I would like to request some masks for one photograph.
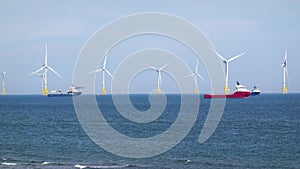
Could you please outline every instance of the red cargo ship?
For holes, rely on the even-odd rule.
[[[246,87],[242,85],[238,82],[237,83],[237,84],[235,88],[235,92],[232,94],[205,94],[204,97],[205,99],[218,98],[246,98],[250,96],[250,90],[246,89]]]

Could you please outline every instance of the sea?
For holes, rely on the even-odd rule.
[[[161,154],[145,158],[132,158],[120,156],[107,151],[102,147],[98,145],[90,138],[81,125],[75,111],[72,97],[46,97],[35,95],[14,95],[0,96],[0,169],[78,169],[124,168],[134,169],[138,168],[173,169],[192,168],[190,169],[231,168],[241,169],[250,168],[276,168],[280,169],[291,168],[300,168],[300,94],[261,94],[261,95],[244,99],[227,99],[222,117],[215,131],[210,138],[203,143],[199,143],[199,135],[207,117],[211,102],[207,99],[203,99],[203,95],[199,95],[200,99],[199,112],[193,126],[186,136],[179,143],[169,150]],[[129,137],[151,137],[167,130],[177,118],[181,102],[181,95],[170,94],[166,95],[167,101],[165,109],[166,113],[162,113],[157,122],[141,124],[140,128],[138,122],[127,126],[128,120],[118,113],[111,95],[101,96],[95,96],[99,107],[112,126]],[[151,107],[148,95],[136,94],[138,95],[130,95],[131,104],[139,110],[145,111]]]

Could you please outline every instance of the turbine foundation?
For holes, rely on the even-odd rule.
[[[45,87],[42,91],[43,96],[47,96],[48,94],[48,89],[46,88]]]
[[[194,90],[194,94],[198,94],[199,92],[197,85],[196,87],[195,85]]]
[[[157,89],[157,94],[160,94],[161,92],[160,86],[158,86]]]
[[[288,92],[285,84],[282,89],[282,94],[287,94]]]
[[[2,95],[6,95],[6,91],[4,87],[2,90]]]
[[[224,91],[225,94],[230,94],[230,91],[228,85],[226,85]]]
[[[101,92],[102,95],[105,95],[106,94],[106,90],[104,86],[103,85]]]

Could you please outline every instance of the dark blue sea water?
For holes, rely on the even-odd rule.
[[[177,146],[163,154],[149,158],[135,159],[120,157],[107,152],[92,141],[83,130],[77,118],[73,105],[73,98],[51,98],[40,96],[0,96],[0,168],[52,168],[56,169],[71,168],[190,168],[300,168],[300,94],[290,94],[286,95],[276,94],[263,94],[257,97],[251,97],[247,99],[227,99],[224,114],[215,132],[204,144],[197,142],[210,105],[210,100],[201,99],[198,117],[195,124],[187,136]],[[128,136],[139,137],[150,137],[167,130],[177,117],[180,106],[180,95],[167,95],[168,100],[166,110],[156,122],[140,125],[130,123],[118,113],[113,103],[111,96],[98,96],[97,99],[100,109],[104,111],[104,116],[116,130],[123,132]],[[131,102],[139,110],[146,110],[151,106],[146,95],[131,95]]]

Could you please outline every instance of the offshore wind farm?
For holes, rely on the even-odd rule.
[[[62,76],[58,73],[51,67],[48,64],[48,57],[47,44],[45,44],[44,64],[38,69],[30,74],[30,76],[35,75],[39,76],[42,80],[41,87],[42,91],[42,95],[47,96],[49,92],[48,89],[48,85],[47,74],[49,70],[62,79]],[[234,60],[245,54],[244,52],[229,59],[226,59],[215,50],[211,48],[211,51],[215,53],[225,65],[225,83],[224,94],[229,96],[230,92],[228,81],[229,81],[229,62]],[[98,69],[87,74],[95,74],[102,71],[102,85],[100,95],[106,95],[107,91],[105,85],[105,74],[108,74],[112,80],[114,79],[113,74],[106,68],[108,56],[108,50],[106,52],[102,66]],[[161,74],[164,70],[171,62],[170,61],[160,67],[156,67],[145,63],[143,64],[147,66],[147,69],[153,70],[157,72],[157,84],[156,93],[159,94],[161,93],[162,76]],[[284,61],[281,66],[283,69],[283,78],[281,94],[287,94],[288,92],[286,82],[287,77],[288,79],[287,60],[287,50],[285,50],[284,55]],[[194,93],[197,94],[199,93],[198,78],[200,78],[205,83],[205,79],[200,75],[198,71],[199,63],[197,58],[196,65],[193,72],[185,78],[192,77],[194,78]],[[6,95],[5,82],[6,75],[6,71],[1,72],[2,78],[2,95]],[[82,87],[75,87],[73,90],[75,92],[79,89],[82,89]],[[260,91],[256,93],[260,94]],[[82,92],[80,90],[80,95]]]
[[[0,73],[2,94],[0,98],[0,169],[100,169],[107,168],[140,169],[164,168],[177,169],[198,169],[233,168],[237,169],[276,168],[300,168],[299,154],[300,70],[299,48],[300,26],[300,1],[277,0],[273,1],[195,1],[128,1],[38,1],[29,0],[25,1],[2,1],[0,7]]]

